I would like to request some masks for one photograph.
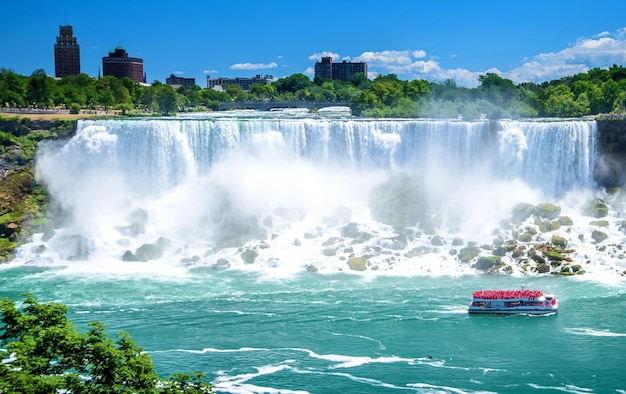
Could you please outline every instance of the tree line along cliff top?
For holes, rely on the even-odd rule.
[[[480,75],[477,88],[458,87],[454,80],[431,82],[424,80],[400,80],[395,74],[381,75],[370,81],[363,73],[357,73],[348,82],[319,78],[311,79],[303,74],[295,74],[275,80],[269,84],[253,84],[247,92],[238,85],[225,85],[223,91],[203,89],[199,85],[182,86],[176,90],[158,81],[148,85],[138,83],[127,78],[120,79],[110,76],[95,78],[83,74],[55,79],[47,75],[43,69],[36,70],[28,77],[4,68],[0,69],[0,103],[3,109],[62,109],[73,114],[96,115],[114,112],[123,115],[168,114],[180,111],[216,110],[220,103],[232,101],[275,100],[340,101],[349,102],[353,115],[373,117],[408,117],[457,118],[460,114],[464,119],[491,118],[575,117],[626,112],[626,69],[619,64],[606,69],[593,68],[587,72],[542,83],[528,82],[517,84],[494,73]]]

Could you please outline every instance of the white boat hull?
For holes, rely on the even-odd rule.
[[[539,315],[546,314],[557,313],[558,309],[556,308],[540,309],[542,308],[481,308],[469,307],[469,313],[476,314],[524,314]]]

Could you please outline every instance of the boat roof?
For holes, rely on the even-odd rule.
[[[527,290],[524,289],[520,290],[478,290],[473,293],[473,298],[478,299],[504,299],[527,298],[538,298],[544,296],[543,292],[536,290]]]

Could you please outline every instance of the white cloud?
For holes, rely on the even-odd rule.
[[[508,72],[503,73],[503,76],[512,80],[517,83],[527,81],[538,82],[555,79],[570,75],[587,72],[590,68],[605,68],[615,64],[626,64],[626,29],[621,29],[612,35],[606,32],[599,33],[595,38],[581,38],[570,46],[558,52],[542,53],[537,55],[520,66]]]
[[[230,66],[230,69],[237,70],[250,70],[267,69],[274,68],[278,67],[278,63],[272,62],[268,64],[258,63],[255,64],[251,63],[240,63],[234,64]]]
[[[182,71],[173,71],[173,74],[178,75],[182,75],[185,73]]]
[[[601,32],[591,38],[584,37],[579,39],[568,47],[559,51],[538,54],[526,60],[519,66],[507,71],[494,69],[473,71],[466,69],[449,69],[443,68],[437,56],[429,55],[423,50],[388,50],[376,52],[364,52],[352,60],[356,62],[367,62],[370,76],[391,73],[397,74],[400,78],[423,79],[439,82],[449,79],[454,79],[459,86],[474,87],[478,85],[478,77],[489,72],[494,72],[516,83],[527,82],[541,82],[586,72],[593,67],[606,68],[614,64],[626,64],[626,27],[613,33]],[[455,58],[454,54],[449,58]]]
[[[368,77],[372,78],[380,74],[385,74],[392,73],[397,75],[401,78],[419,79],[423,79],[431,81],[443,81],[447,79],[453,79],[461,86],[478,86],[478,76],[482,73],[461,69],[443,69],[435,57],[425,60],[427,53],[422,50],[416,50],[412,51],[404,50],[387,50],[379,52],[364,52],[353,61],[362,61],[368,63]]]
[[[314,53],[313,55],[309,56],[309,60],[321,61],[322,56],[323,57],[331,57],[334,59],[338,59],[340,58],[339,54],[333,52],[325,51],[324,52],[318,53]]]
[[[206,74],[214,74],[219,72],[216,70],[204,70],[203,73]]]
[[[308,77],[313,77],[314,75],[314,69],[313,67],[309,67],[302,73],[305,75],[310,76]]]
[[[364,52],[359,56],[354,59],[354,62],[365,62],[369,64],[375,65],[403,65],[410,64],[412,60],[410,54],[408,50],[401,51],[391,50],[385,50],[387,51],[375,52]]]

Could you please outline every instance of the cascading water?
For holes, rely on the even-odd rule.
[[[69,226],[56,231],[83,240],[68,252],[58,254],[52,241],[44,254],[35,256],[23,249],[22,257],[32,262],[62,259],[119,261],[142,246],[163,240],[167,252],[148,258],[167,263],[183,261],[211,266],[217,262],[241,268],[280,268],[282,272],[296,272],[311,267],[330,272],[344,270],[347,258],[367,255],[370,266],[380,271],[445,273],[458,270],[458,259],[449,251],[454,237],[469,242],[490,242],[502,219],[510,216],[512,208],[519,202],[536,203],[593,188],[596,130],[595,121],[510,121],[380,120],[332,119],[315,117],[285,118],[270,115],[265,117],[204,117],[192,118],[80,121],[76,135],[59,151],[44,150],[38,161],[38,175],[49,187],[53,198],[74,218]],[[402,174],[412,194],[381,197],[392,178]],[[421,247],[428,251],[432,262],[415,267],[410,261],[416,257],[410,251]],[[366,237],[355,242],[344,234],[349,223]],[[240,258],[241,248],[255,250],[256,263]],[[448,247],[432,248],[435,232]],[[416,229],[405,241],[400,226]],[[410,207],[412,216],[402,212]]]

